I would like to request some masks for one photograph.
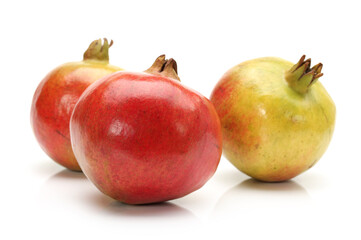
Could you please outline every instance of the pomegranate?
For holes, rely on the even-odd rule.
[[[119,72],[106,77],[92,85],[85,91],[74,108],[70,123],[70,128],[72,144],[75,155],[84,173],[96,186],[103,193],[119,201],[130,204],[142,204],[166,201],[184,196],[202,187],[215,172],[221,157],[221,128],[217,113],[209,100],[198,93],[182,85],[178,79],[176,62],[172,59],[166,60],[162,54],[145,73],[129,72]]]
[[[121,70],[122,69],[108,64],[109,60],[108,49],[112,44],[112,40],[109,45],[107,39],[104,39],[104,44],[100,39],[92,42],[84,55],[84,61],[67,63],[60,66],[51,71],[41,82],[37,88],[34,95],[31,108],[31,124],[35,135],[41,147],[54,161],[71,170],[81,171],[73,153],[70,142],[69,125],[71,114],[75,105],[83,91],[91,84],[97,80],[111,73]]]
[[[225,73],[212,92],[211,100],[217,111],[221,121],[223,137],[223,148],[226,158],[241,171],[256,179],[269,182],[276,182],[290,179],[312,167],[321,157],[328,147],[334,130],[336,109],[333,101],[318,79],[324,74],[320,73],[323,65],[320,63],[311,68],[311,60],[302,56],[298,63],[294,64],[279,58],[270,57],[251,60],[237,65]]]

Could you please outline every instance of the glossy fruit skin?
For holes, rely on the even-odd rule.
[[[103,61],[91,60],[85,60],[78,62],[66,63],[54,69],[41,81],[34,94],[31,109],[31,123],[35,136],[43,150],[56,162],[70,170],[81,171],[73,153],[70,142],[69,123],[73,109],[80,96],[88,86],[97,80],[105,76],[120,70],[120,68],[110,65]]]
[[[144,73],[119,72],[104,78],[88,88],[81,97],[74,110],[70,124],[72,144],[74,152],[83,171],[90,180],[105,194],[119,201],[130,204],[140,204],[160,202],[181,197],[198,189],[206,183],[216,170],[221,156],[221,127],[216,111],[208,99],[185,87],[177,81],[167,77]]]
[[[312,167],[321,157],[328,147],[334,130],[336,109],[333,101],[319,81],[312,85],[306,94],[301,94],[290,88],[285,78],[285,72],[291,68],[294,64],[279,58],[268,57],[252,60],[239,64],[225,73],[212,92],[211,99],[221,120],[223,139],[223,151],[227,159],[241,171],[254,178],[262,181],[271,182],[285,181],[294,177]]]

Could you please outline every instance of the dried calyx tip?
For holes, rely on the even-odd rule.
[[[323,66],[322,63],[320,63],[316,65],[311,68],[311,60],[310,58],[306,60],[305,61],[306,56],[304,54],[297,63],[290,70],[286,72],[286,79],[291,87],[295,90],[300,93],[306,93],[310,86],[316,82],[323,74],[321,71]]]
[[[168,68],[170,68],[174,70],[176,74],[177,73],[178,75],[177,69],[177,65],[176,61],[172,58],[170,58],[170,59],[166,61],[166,63],[163,68],[162,71],[163,71]]]
[[[97,60],[102,61],[109,62],[109,49],[113,44],[113,40],[109,41],[111,42],[109,44],[107,38],[103,38],[103,45],[102,43],[102,39],[98,39],[93,41],[85,52],[83,56],[83,59],[86,60]]]
[[[311,68],[311,58],[309,58],[306,60],[305,61],[306,55],[303,55],[296,65],[291,69],[293,73],[302,71],[302,73],[299,77],[299,79],[308,74],[308,75],[312,75],[312,81],[313,81],[323,75],[321,72],[323,66],[322,63],[320,63],[316,65]],[[310,85],[312,83],[311,81]]]
[[[144,71],[145,72],[152,74],[164,76],[175,79],[179,81],[180,81],[177,70],[177,65],[176,61],[172,58],[168,59],[165,58],[167,57],[163,54],[164,55],[160,55],[155,61],[150,68]]]

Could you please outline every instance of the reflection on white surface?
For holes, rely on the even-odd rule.
[[[252,191],[260,191],[258,192],[266,191],[271,192],[275,194],[282,194],[286,193],[287,196],[290,196],[295,195],[304,197],[308,196],[306,189],[299,184],[293,180],[285,181],[286,182],[272,183],[262,182],[251,178],[249,178],[238,185],[232,188],[232,190],[241,189],[246,189]]]
[[[253,180],[233,167],[226,159],[222,158],[220,165],[214,177],[201,189],[182,198],[161,204],[139,205],[129,205],[120,203],[104,195],[81,173],[64,170],[49,161],[45,161],[40,165],[33,166],[32,175],[42,176],[40,192],[38,192],[36,204],[31,208],[26,205],[20,205],[29,229],[40,239],[47,239],[50,233],[57,233],[55,239],[66,239],[70,233],[80,239],[84,236],[98,237],[107,236],[133,236],[137,239],[143,238],[152,239],[166,238],[177,239],[185,239],[222,238],[226,236],[230,238],[246,236],[252,239],[314,239],[314,232],[318,232],[317,236],[334,235],[329,232],[344,233],[336,227],[344,222],[340,218],[349,215],[342,207],[337,205],[338,199],[347,199],[347,203],[355,205],[357,199],[341,194],[340,189],[346,189],[347,185],[337,184],[337,178],[322,174],[322,171],[312,171],[287,182],[277,183],[266,183]],[[349,228],[357,225],[358,221],[353,221],[344,225]],[[339,216],[339,220],[332,216]],[[43,227],[48,230],[42,232]],[[357,214],[357,208],[353,208]]]
[[[212,226],[226,225],[228,229],[241,235],[252,236],[256,238],[262,236],[271,239],[277,239],[281,236],[288,236],[292,239],[303,238],[308,235],[308,231],[303,230],[307,226],[310,230],[316,227],[310,218],[316,212],[311,210],[312,200],[306,189],[294,180],[280,183],[266,183],[249,178],[234,185],[224,192],[215,205],[209,217],[209,224]],[[301,219],[308,219],[306,223]],[[297,236],[293,234],[297,232]]]
[[[167,219],[175,217],[180,219],[183,218],[193,218],[194,216],[191,212],[175,204],[167,202],[153,204],[139,205],[132,205],[124,204],[120,202],[114,200],[102,194],[96,193],[98,194],[91,194],[83,197],[86,198],[96,207],[100,209],[97,209],[106,213],[114,216],[131,217],[135,217],[153,219],[163,218]]]
[[[304,227],[301,219],[307,219],[308,211],[304,211],[310,203],[311,199],[306,190],[299,184],[293,181],[281,183],[267,183],[261,182],[251,179],[247,179],[225,191],[216,204],[210,216],[209,224],[215,226],[225,224],[235,232],[249,236],[257,236],[268,237],[271,239],[277,239],[277,236],[289,236],[293,239],[297,239],[295,236],[291,237],[293,232],[300,232],[307,235],[307,231],[301,231]]]
[[[72,239],[76,238],[81,239],[85,236],[93,238],[110,238],[116,236],[153,239],[179,239],[230,238],[265,239],[314,239],[313,232],[317,231],[320,238],[332,230],[337,230],[337,226],[342,223],[341,217],[347,216],[348,212],[336,205],[337,199],[346,198],[340,191],[333,191],[337,185],[330,183],[330,178],[324,176],[319,172],[305,174],[290,181],[281,183],[263,183],[251,179],[234,168],[228,161],[223,158],[215,176],[201,189],[180,199],[160,204],[141,205],[139,206],[122,204],[104,195],[81,173],[63,170],[53,163],[44,160],[42,164],[34,166],[31,175],[39,177],[40,190],[36,195],[36,205],[18,204],[18,212],[22,214],[13,218],[18,222],[20,218],[29,233],[39,239],[66,239],[71,235]],[[347,202],[355,206],[356,198],[347,197]],[[352,221],[351,225],[347,223],[348,228],[357,225],[358,221]],[[33,183],[23,182],[28,189]],[[340,220],[334,219],[334,215],[338,216]],[[353,208],[357,213],[359,209]]]
[[[133,220],[140,221],[146,221],[153,220],[148,224],[154,224],[161,220],[174,221],[198,221],[190,211],[175,204],[167,202],[163,203],[140,205],[130,205],[119,202],[103,194],[93,186],[91,182],[87,179],[83,173],[75,172],[67,170],[62,170],[49,178],[44,184],[41,190],[39,198],[39,204],[44,208],[48,208],[49,210],[62,209],[62,213],[67,214],[72,217],[84,218],[84,216],[95,217],[101,215],[105,216],[105,219],[111,218],[126,219],[125,225]]]
[[[237,184],[225,192],[218,201],[213,212],[214,216],[227,215],[227,216],[240,211],[244,213],[261,211],[268,212],[276,211],[290,207],[301,207],[310,202],[311,199],[306,190],[299,184],[292,180],[280,183],[268,183],[262,182],[252,179],[248,179],[238,184]]]

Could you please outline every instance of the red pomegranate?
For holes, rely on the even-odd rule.
[[[37,88],[34,95],[31,108],[31,123],[36,137],[41,147],[54,161],[67,168],[72,170],[81,171],[73,153],[70,142],[69,125],[70,117],[74,107],[80,96],[86,88],[97,80],[105,76],[120,70],[120,68],[108,64],[109,60],[108,49],[112,44],[112,40],[109,45],[107,39],[104,39],[104,44],[102,45],[101,39],[92,42],[84,55],[84,61],[67,63],[60,66],[51,71],[41,82]]]
[[[221,127],[216,111],[208,99],[196,92],[183,86],[178,80],[176,62],[172,59],[166,60],[164,54],[156,59],[155,63],[145,73],[125,72],[119,72],[106,77],[89,87],[84,93],[75,107],[70,124],[71,139],[74,152],[83,171],[90,180],[105,194],[122,202],[133,204],[141,204],[159,202],[182,197],[202,187],[215,172],[221,157]]]

